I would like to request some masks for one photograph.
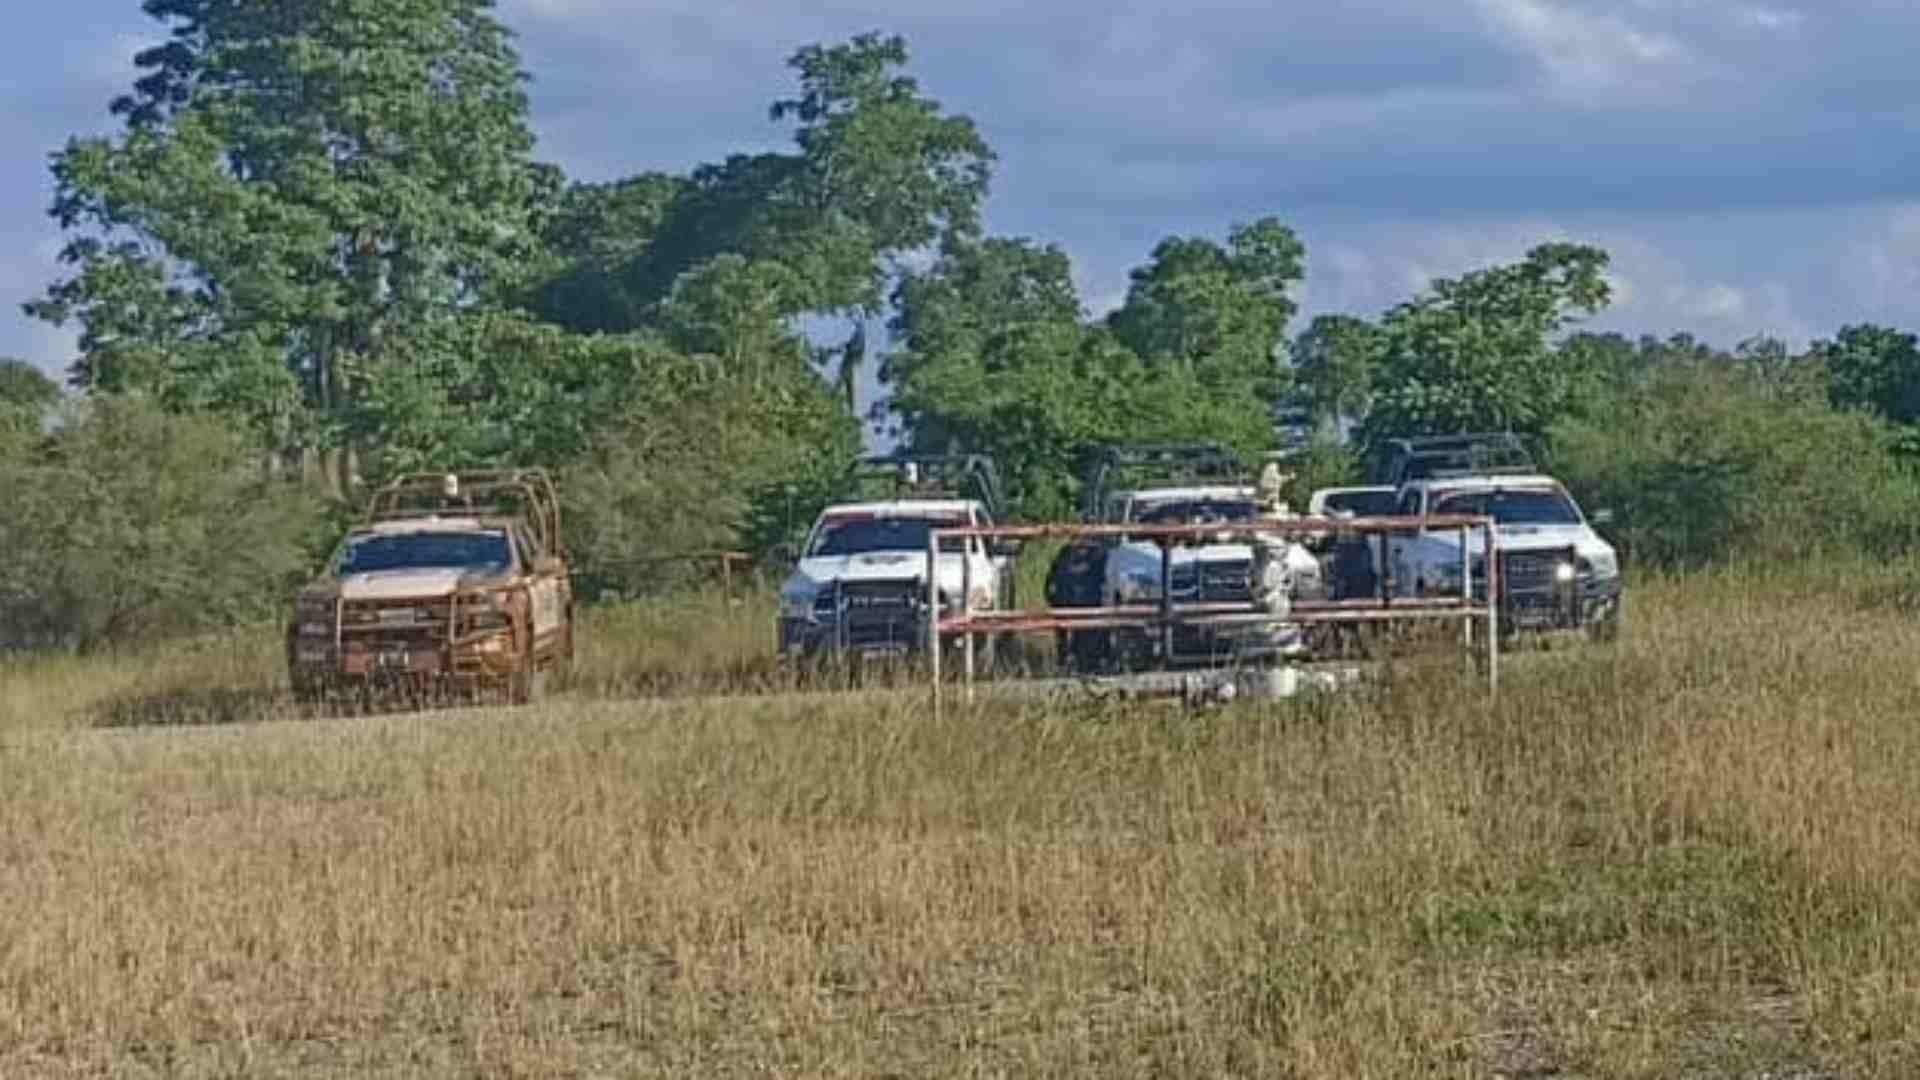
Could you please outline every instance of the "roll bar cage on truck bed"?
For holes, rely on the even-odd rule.
[[[1535,459],[1520,435],[1510,433],[1474,433],[1433,436],[1396,437],[1384,440],[1376,452],[1373,482],[1398,487],[1412,480],[1477,475],[1528,473],[1537,471]]]
[[[1115,444],[1097,447],[1085,457],[1082,472],[1082,520],[1097,521],[1110,493],[1120,488],[1163,487],[1209,484],[1237,485],[1248,483],[1246,468],[1239,458],[1217,443],[1186,444]]]
[[[523,517],[542,554],[563,555],[559,502],[556,488],[544,468],[406,474],[396,478],[374,493],[368,508],[367,522],[373,522],[453,515]]]
[[[1003,520],[1003,500],[1000,479],[993,458],[982,454],[918,455],[896,454],[861,458],[848,469],[846,485],[850,493],[877,486],[885,488],[888,496],[894,498],[975,500],[981,503],[994,521]]]

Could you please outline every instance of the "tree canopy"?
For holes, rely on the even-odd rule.
[[[343,499],[395,469],[534,463],[562,470],[582,496],[573,515],[597,582],[619,591],[644,551],[679,545],[773,547],[824,502],[860,445],[860,422],[877,417],[906,448],[996,455],[1017,514],[1063,516],[1077,504],[1075,469],[1089,446],[1107,442],[1212,440],[1253,455],[1276,446],[1278,417],[1307,407],[1319,421],[1302,468],[1316,477],[1347,477],[1366,442],[1393,434],[1508,429],[1598,456],[1616,416],[1698,417],[1731,434],[1739,423],[1673,387],[1736,386],[1747,406],[1795,410],[1794,430],[1920,452],[1920,338],[1891,328],[1852,325],[1801,354],[1764,335],[1720,351],[1684,335],[1635,339],[1577,329],[1610,302],[1607,253],[1578,243],[1543,243],[1515,261],[1440,280],[1385,312],[1322,312],[1296,329],[1306,248],[1280,215],[1224,223],[1219,235],[1167,235],[1131,270],[1123,303],[1099,318],[1084,310],[1069,253],[1043,240],[990,234],[983,209],[998,158],[971,117],[947,109],[915,79],[906,41],[879,32],[800,46],[787,57],[791,89],[752,111],[786,132],[786,146],[588,184],[537,158],[521,61],[489,0],[144,0],[168,40],[137,55],[134,84],[111,104],[118,132],[70,140],[54,157],[55,218],[67,232],[63,272],[27,310],[78,332],[79,354],[68,373],[83,405],[131,400],[189,421],[198,413],[236,431],[279,472],[321,477]],[[61,390],[28,364],[0,362],[0,400],[45,415]],[[855,411],[869,361],[887,397],[869,417]],[[1656,465],[1638,457],[1627,471],[1590,474],[1618,488]],[[145,411],[86,413],[150,432]],[[32,443],[31,425],[8,424],[9,454]],[[1845,426],[1823,426],[1833,409],[1860,413]]]

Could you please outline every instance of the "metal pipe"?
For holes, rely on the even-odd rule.
[[[1163,664],[1172,665],[1174,656],[1174,630],[1171,587],[1173,546],[1171,542],[1162,542],[1161,547],[1160,599],[1161,639],[1161,659]]]
[[[940,635],[941,609],[939,604],[937,567],[938,545],[943,530],[929,530],[926,575],[926,626],[928,661],[930,669],[932,690],[932,709],[937,723],[941,714],[941,690]]]
[[[1498,691],[1500,590],[1503,576],[1496,528],[1490,517],[1483,526],[1485,533],[1485,560],[1487,583],[1486,609],[1487,613],[1487,666],[1489,694],[1497,695]]]
[[[1465,525],[1458,529],[1458,538],[1461,562],[1462,598],[1470,602],[1472,597],[1471,558],[1469,547],[1469,530]],[[1462,620],[1463,647],[1470,650],[1472,646],[1473,619],[1470,615]]]
[[[1478,527],[1484,519],[1481,515],[1457,514],[1436,514],[1423,519],[1403,517],[1375,517],[1344,519],[1302,517],[1277,520],[1264,519],[1227,525],[1152,525],[1130,524],[1098,525],[949,526],[941,531],[945,537],[970,536],[1010,539],[1044,539],[1070,537],[1207,540],[1223,532],[1293,536],[1330,536],[1344,530],[1397,534],[1465,526]]]
[[[974,541],[971,537],[961,539],[962,551],[961,594],[959,607],[963,622],[972,614],[972,563],[967,547]],[[970,630],[962,632],[963,678],[963,700],[971,705],[973,698],[974,658],[974,635]]]
[[[1378,579],[1379,601],[1383,607],[1392,605],[1392,554],[1390,550],[1388,533],[1377,534],[1379,556]]]

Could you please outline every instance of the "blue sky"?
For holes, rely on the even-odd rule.
[[[877,29],[906,34],[925,90],[975,119],[1001,156],[987,215],[991,230],[1060,242],[1074,257],[1086,304],[1097,312],[1118,303],[1129,269],[1168,233],[1223,234],[1230,223],[1272,213],[1298,228],[1309,249],[1304,309],[1375,314],[1439,276],[1513,258],[1548,238],[1598,243],[1613,252],[1617,302],[1598,325],[1635,332],[1691,331],[1725,345],[1759,332],[1801,343],[1856,320],[1920,326],[1920,68],[1909,57],[1920,32],[1920,5],[1907,0],[1222,0],[1148,4],[1114,0],[873,0],[501,0],[499,15],[520,34],[543,157],[588,180],[689,165],[785,140],[765,106],[792,86],[782,61],[797,45]],[[72,357],[72,337],[18,314],[57,272],[46,156],[74,132],[110,130],[106,102],[132,80],[131,54],[160,33],[132,0],[73,0],[22,7],[0,51],[7,82],[0,195],[0,351],[58,370]]]

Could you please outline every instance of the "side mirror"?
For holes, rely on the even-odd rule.
[[[799,551],[797,545],[785,542],[774,545],[768,552],[769,558],[777,565],[790,565],[799,562]]]
[[[1610,508],[1602,508],[1594,511],[1590,516],[1590,523],[1597,525],[1609,525],[1615,522],[1615,512]]]

